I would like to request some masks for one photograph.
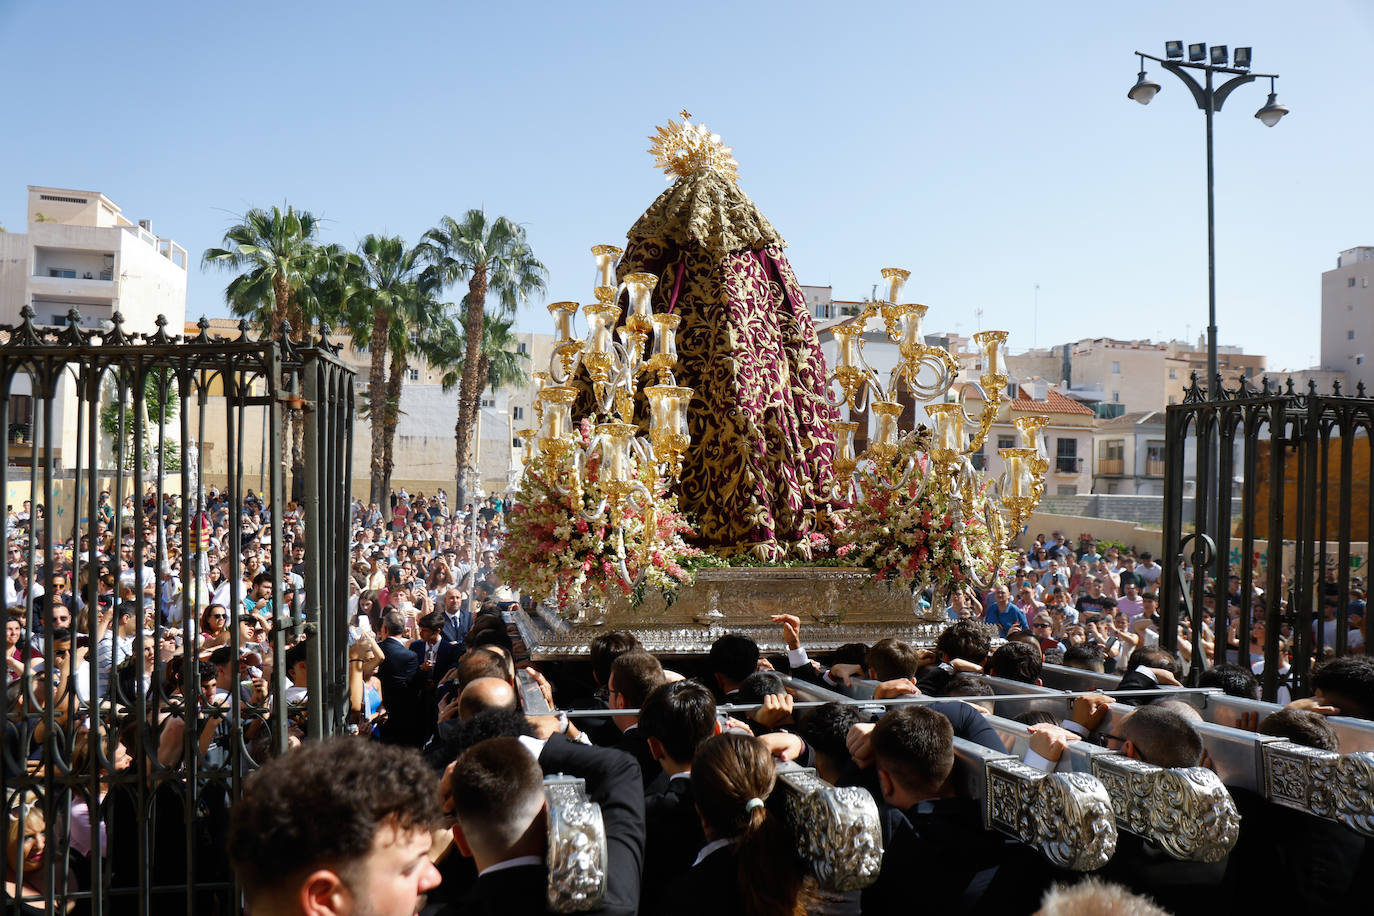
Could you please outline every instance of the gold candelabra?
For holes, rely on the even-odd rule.
[[[676,338],[679,316],[652,312],[652,295],[658,277],[647,273],[629,273],[617,284],[614,269],[623,250],[606,244],[591,248],[598,269],[593,303],[556,302],[547,306],[555,325],[556,339],[547,372],[534,372],[536,428],[521,430],[520,435],[536,443],[548,469],[550,483],[580,508],[584,489],[591,485],[587,464],[599,456],[595,480],[596,508],[576,510],[590,523],[608,514],[619,544],[621,578],[633,585],[625,566],[622,523],[626,507],[648,514],[654,497],[645,481],[680,476],[683,456],[690,443],[686,411],[694,389],[677,385],[674,372],[678,368]],[[591,393],[593,432],[585,446],[580,439],[581,422],[572,415],[581,394]],[[648,401],[647,436],[641,435],[633,412],[640,388]],[[584,336],[574,337],[574,319],[580,308],[587,326]],[[646,518],[646,552],[656,537],[652,518]],[[628,298],[628,312],[622,325],[618,302],[623,292]]]
[[[840,395],[828,403],[874,414],[874,434],[865,452],[856,455],[855,439],[860,423],[848,420],[830,423],[836,439],[835,465],[839,499],[864,498],[865,493],[916,488],[911,498],[919,498],[927,486],[940,486],[948,496],[958,531],[969,514],[982,518],[999,550],[1005,549],[1042,499],[1048,463],[1042,433],[1050,418],[1036,415],[1015,420],[1020,442],[1017,448],[998,449],[1006,469],[999,479],[988,478],[973,467],[971,456],[981,451],[1002,405],[1008,382],[1004,350],[1007,331],[982,331],[972,336],[982,355],[982,374],[977,382],[969,381],[951,396],[961,368],[948,349],[926,344],[922,329],[927,305],[899,302],[910,272],[899,268],[885,268],[886,298],[867,303],[855,321],[833,327],[838,352],[827,390],[839,385]],[[888,339],[897,345],[899,357],[885,385],[878,372],[865,360],[863,335],[870,318],[881,318]],[[898,399],[903,384],[915,402],[922,404],[932,424],[902,431],[899,424],[906,405]],[[969,415],[965,404],[974,393],[983,401],[978,415]],[[980,588],[973,562],[965,555],[965,564]],[[994,556],[990,567],[995,570],[1001,562]]]

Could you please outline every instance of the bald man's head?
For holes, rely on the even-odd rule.
[[[480,677],[471,681],[463,688],[459,702],[459,720],[465,721],[483,712],[494,710],[515,710],[517,706],[517,699],[514,689],[505,680],[495,677]]]

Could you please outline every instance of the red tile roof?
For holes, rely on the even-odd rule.
[[[1010,405],[1012,410],[1040,413],[1080,414],[1094,416],[1094,411],[1080,402],[1065,396],[1052,388],[1047,391],[1047,400],[1037,401],[1025,396],[1025,388],[1021,387],[1022,396],[1013,399]]]

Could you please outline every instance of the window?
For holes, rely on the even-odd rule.
[[[1120,361],[1112,361],[1112,374],[1117,375],[1121,374]]]
[[[519,342],[517,346],[517,354],[528,354],[528,346],[526,342]]]
[[[999,449],[1014,447],[1014,437],[1009,435],[998,435],[997,442]]]
[[[1077,473],[1078,469],[1077,447],[1078,443],[1076,439],[1062,437],[1057,439],[1056,456],[1056,470],[1060,473]]]
[[[1364,354],[1357,354],[1355,357],[1355,361],[1356,365],[1362,365],[1364,360]]]
[[[1170,368],[1168,371],[1168,378],[1172,380],[1177,378],[1176,371],[1178,371],[1174,368]]]
[[[523,448],[523,444],[521,439],[517,437],[512,439],[512,448]]]
[[[1145,477],[1163,477],[1165,470],[1164,454],[1165,450],[1165,443],[1160,441],[1147,442],[1146,449]]]
[[[516,406],[512,408],[512,419],[518,421],[523,419],[523,406]]]
[[[494,399],[483,398],[480,402],[480,406],[484,408],[493,408],[497,405]]]
[[[52,278],[59,278],[72,279],[76,278],[76,273],[74,269],[50,268],[47,275]]]
[[[1176,397],[1172,395],[1168,397],[1168,405],[1172,405],[1176,404]]]
[[[1124,440],[1110,440],[1102,442],[1101,458],[1108,461],[1115,460],[1122,460],[1124,456]]]
[[[970,455],[971,464],[974,470],[986,470],[986,459],[984,451],[980,450]]]
[[[1348,287],[1352,288],[1356,286],[1356,280],[1353,276],[1348,279]]]
[[[1120,396],[1118,391],[1112,391],[1111,398],[1113,403],[1120,403]]]
[[[1355,330],[1347,330],[1347,340],[1355,340]]]
[[[412,368],[407,370],[407,378],[411,381],[418,381],[420,377],[419,369]]]

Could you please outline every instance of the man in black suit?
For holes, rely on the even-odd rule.
[[[462,654],[462,643],[445,638],[442,634],[445,621],[443,613],[435,611],[420,618],[417,622],[420,638],[411,642],[409,647],[420,661],[420,669],[428,682],[432,684],[439,682],[458,661]]]
[[[690,777],[691,761],[702,744],[719,730],[714,699],[707,688],[693,681],[684,680],[664,684],[654,689],[644,702],[640,718],[640,726],[652,755],[667,776],[661,791],[646,795],[645,808],[647,840],[640,912],[649,913],[658,912],[664,890],[671,881],[689,869],[706,841],[693,797]]]
[[[487,916],[550,912],[547,905],[548,869],[544,857],[545,836],[543,778],[546,773],[561,773],[584,778],[589,799],[600,804],[607,845],[607,883],[603,905],[597,912],[617,916],[633,916],[638,910],[645,841],[643,796],[636,761],[618,750],[578,744],[557,733],[541,744],[537,739],[501,737],[480,742],[458,756],[440,792],[451,797],[455,822],[453,833],[459,851],[474,859],[479,874],[471,896],[449,912]]]
[[[640,649],[620,655],[612,664],[608,682],[609,703],[611,710],[640,708],[651,692],[666,680],[662,666],[656,657]],[[640,765],[644,790],[649,791],[651,784],[663,777],[663,771],[650,751],[647,739],[641,729],[639,719],[633,716],[615,716],[613,721],[621,733],[619,742],[615,746],[633,756]]]
[[[1133,651],[1127,663],[1127,670],[1118,686],[1117,690],[1133,690],[1137,689],[1152,690],[1164,687],[1179,687],[1182,667],[1178,657],[1163,649],[1142,647]],[[1152,701],[1149,697],[1122,697],[1121,702],[1131,705],[1143,705]]]
[[[472,624],[472,615],[467,610],[462,589],[458,585],[449,586],[443,597],[442,617],[443,619],[440,631],[441,640],[450,642],[463,643]]]
[[[912,888],[920,888],[921,908],[934,912],[963,912],[1028,882],[998,879],[998,871],[1014,852],[1001,836],[983,829],[977,803],[954,795],[947,787],[954,761],[953,739],[955,731],[948,716],[927,707],[907,706],[889,711],[873,728],[860,762],[874,764],[883,802],[884,857],[878,881],[863,891],[861,910],[866,916],[912,912]],[[988,911],[1029,912],[1040,889],[1028,886],[1020,906]]]
[[[381,625],[382,639],[379,644],[384,657],[377,671],[381,684],[382,701],[388,717],[381,727],[382,743],[418,747],[423,745],[428,736],[423,734],[423,713],[420,695],[422,679],[419,660],[402,638],[405,628],[405,616],[395,609],[383,614]]]
[[[1153,897],[1163,908],[1175,913],[1216,913],[1225,910],[1231,894],[1224,883],[1229,857],[1217,862],[1182,861],[1171,857],[1153,843],[1123,830],[1118,836],[1117,849],[1111,860],[1100,872],[1101,876]],[[1164,706],[1143,706],[1125,718],[1116,728],[1122,741],[1121,754],[1164,768],[1200,766],[1204,749],[1202,738],[1186,717]]]
[[[758,669],[760,651],[754,640],[741,634],[727,633],[718,638],[713,644],[709,652],[709,661],[713,677],[725,702],[734,702],[735,696],[743,682]]]

